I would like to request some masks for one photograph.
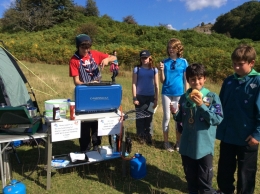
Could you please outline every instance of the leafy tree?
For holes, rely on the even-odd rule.
[[[259,24],[259,20],[255,19],[260,12],[260,2],[258,1],[252,0],[254,1],[247,2],[240,6],[223,15],[222,15],[217,18],[215,23],[212,28],[215,32],[225,34],[229,33],[232,38],[250,38],[254,40],[260,40],[258,35],[256,35],[260,33],[259,28],[255,25]]]
[[[112,17],[108,16],[110,15],[105,14],[101,17],[109,20],[113,20]]]
[[[123,22],[127,23],[128,24],[137,24],[137,23],[132,15],[129,15],[123,18]]]
[[[51,0],[47,1],[41,0],[15,0],[11,5],[10,9],[6,10],[3,17],[2,22],[4,30],[17,31],[22,30],[31,32],[33,31],[37,31],[49,28],[56,24],[73,18],[73,9],[74,11],[73,1],[69,0]]]
[[[74,13],[74,9],[75,11],[73,0],[49,0],[49,5],[53,11],[53,16],[51,17],[54,17],[56,23],[60,23],[65,21],[69,19],[73,19]]]
[[[98,28],[96,24],[91,22],[90,22],[83,24],[78,27],[75,31],[76,36],[78,34],[86,34],[90,36],[92,41],[94,42],[95,40],[95,38],[98,32]]]
[[[98,17],[99,15],[99,11],[96,5],[96,4],[95,0],[87,0],[85,12],[85,14],[83,15],[88,16],[94,16]]]
[[[75,12],[81,13],[84,14],[85,12],[85,7],[79,5],[75,5],[74,8]]]

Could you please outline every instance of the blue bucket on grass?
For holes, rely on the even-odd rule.
[[[11,180],[10,184],[3,188],[3,194],[26,194],[26,188],[24,184],[23,183],[16,180]]]
[[[141,155],[143,154],[137,153],[136,153],[134,158],[131,160],[130,161],[130,174],[132,178],[137,179],[141,179],[145,177],[147,173],[146,168],[146,159]]]

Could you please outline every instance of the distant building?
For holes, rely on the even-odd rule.
[[[210,24],[206,24],[204,25],[198,26],[192,29],[194,30],[201,33],[210,34],[212,33],[211,29],[213,25],[214,24],[212,24],[208,23]]]

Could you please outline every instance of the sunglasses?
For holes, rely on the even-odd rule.
[[[170,67],[171,70],[175,70],[176,62],[177,61],[173,61]]]
[[[89,47],[90,46],[84,44],[79,46],[79,47],[83,49],[88,49]]]

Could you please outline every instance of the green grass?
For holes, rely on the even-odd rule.
[[[141,153],[146,159],[147,169],[147,176],[141,180],[136,180],[130,177],[130,172],[129,161],[126,162],[126,177],[122,177],[122,170],[121,159],[117,159],[94,164],[57,170],[52,172],[52,185],[49,191],[45,190],[46,184],[46,172],[44,169],[44,147],[40,145],[41,157],[40,164],[36,171],[27,179],[23,180],[24,175],[28,175],[34,168],[36,164],[38,155],[37,148],[30,146],[23,146],[17,149],[17,152],[22,164],[18,164],[14,154],[10,153],[13,170],[13,178],[22,181],[26,186],[28,194],[41,194],[45,193],[52,194],[64,194],[77,193],[81,194],[96,193],[104,193],[108,194],[123,193],[144,193],[161,194],[172,193],[174,194],[187,193],[187,186],[181,163],[180,155],[176,152],[170,153],[166,151],[162,148],[163,141],[161,125],[162,117],[161,99],[159,99],[159,107],[154,117],[154,142],[153,146],[141,145],[135,139],[135,121],[125,121],[124,124],[130,137],[132,137],[133,143],[131,156],[137,152]],[[72,79],[68,75],[68,66],[62,66],[25,63],[28,68],[30,69],[51,87],[53,91],[44,84],[39,81],[33,74],[21,66],[30,84],[35,89],[35,94],[41,111],[44,111],[44,101],[57,98],[69,98],[73,99],[73,91],[74,87]],[[131,89],[131,72],[125,72],[121,70],[119,75],[116,80],[123,88],[123,96],[122,103],[123,111],[133,109]],[[77,139],[66,141],[53,143],[53,155],[64,154],[71,152],[75,152],[79,150],[79,144]],[[214,170],[213,187],[217,188],[216,180],[217,164],[219,153],[219,141],[216,141],[214,161]],[[221,83],[214,83],[207,80],[206,87],[218,94]],[[172,120],[170,124],[169,140],[173,143],[175,142],[175,131]],[[260,172],[258,171],[256,178],[256,186],[255,193],[260,193]],[[103,80],[110,80],[111,74],[107,68],[102,72]],[[108,145],[108,137],[104,137],[101,145]],[[51,94],[52,96],[47,95],[43,93]]]

